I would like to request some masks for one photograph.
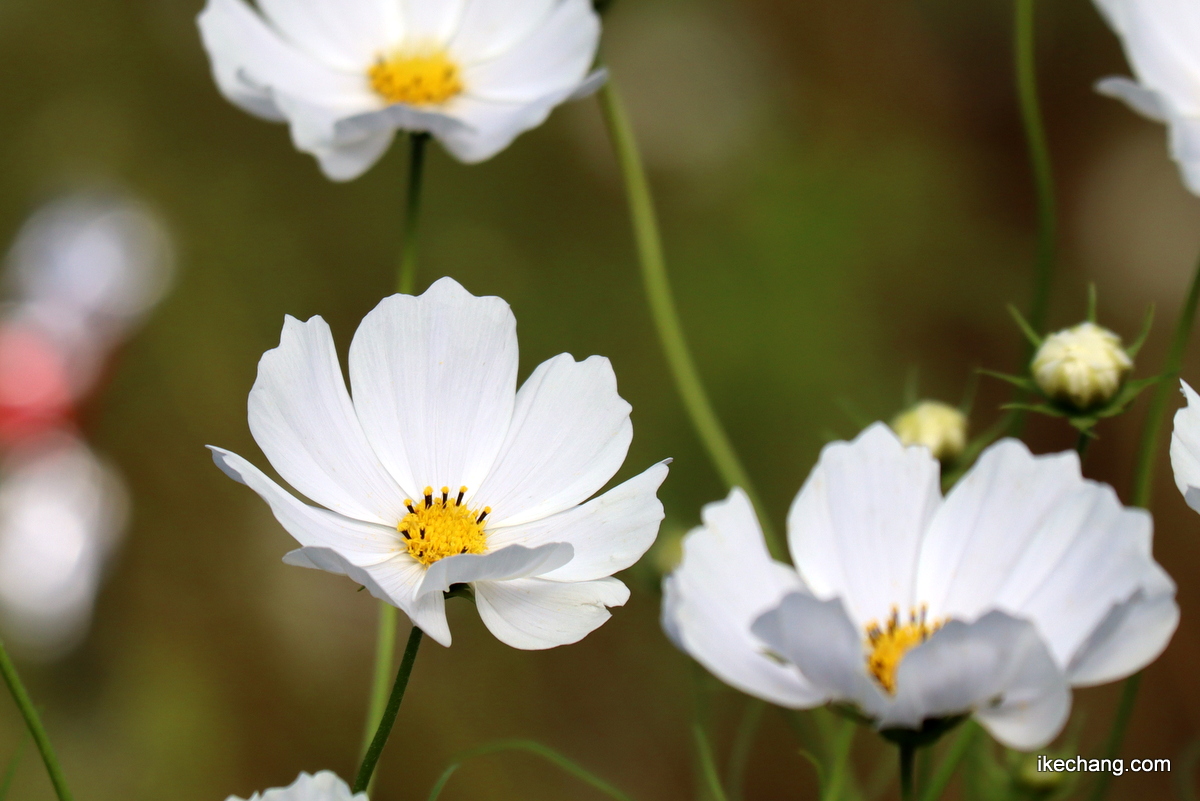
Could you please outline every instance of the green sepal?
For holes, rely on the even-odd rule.
[[[945,734],[969,718],[969,713],[946,717],[925,719],[919,729],[893,728],[883,729],[879,732],[883,738],[897,745],[917,748],[931,745],[939,740]]]

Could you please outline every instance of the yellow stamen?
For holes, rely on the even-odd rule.
[[[881,628],[875,620],[867,625],[866,645],[871,650],[866,659],[868,671],[888,694],[894,695],[896,691],[896,673],[901,661],[909,650],[924,642],[942,626],[943,622],[927,622],[925,606],[910,610],[909,622],[901,626],[898,607],[893,606],[891,615],[885,628]]]
[[[410,555],[425,566],[449,556],[468,553],[480,554],[486,552],[486,536],[484,530],[484,520],[491,511],[490,506],[477,511],[463,505],[462,499],[468,489],[462,486],[457,498],[449,498],[449,487],[441,488],[440,497],[434,497],[433,487],[426,487],[421,501],[416,504],[410,499],[405,502],[410,512],[396,526]]]
[[[422,54],[398,53],[386,58],[381,57],[367,71],[373,90],[390,103],[402,103],[419,106],[442,104],[462,92],[464,88],[458,67],[443,51]]]

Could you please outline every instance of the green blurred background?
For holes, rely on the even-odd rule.
[[[246,430],[245,401],[260,354],[277,343],[283,315],[326,317],[344,353],[358,320],[394,286],[405,166],[401,147],[359,181],[335,186],[290,145],[285,128],[252,119],[218,97],[193,22],[200,0],[5,0],[0,6],[0,240],[8,242],[34,207],[68,190],[116,186],[145,199],[170,225],[181,271],[175,289],[126,349],[84,423],[94,445],[123,469],[134,496],[133,526],[99,599],[95,627],[83,647],[56,666],[23,665],[80,799],[219,799],[290,782],[301,769],[354,774],[371,666],[377,606],[345,579],[282,565],[291,541],[256,497],[214,469],[203,445],[217,443],[265,463]],[[853,436],[862,420],[891,417],[914,367],[923,393],[957,403],[975,366],[1014,369],[1021,347],[1003,305],[1029,303],[1033,195],[1011,88],[1011,3],[949,0],[618,0],[607,18],[604,52],[629,101],[656,189],[678,301],[703,377],[777,524],[826,438]],[[660,356],[641,289],[620,185],[594,99],[568,106],[489,163],[467,168],[436,151],[428,170],[419,285],[450,274],[475,293],[504,296],[518,316],[523,374],[556,352],[608,355],[634,411],[635,441],[618,480],[672,455],[663,538],[678,536],[723,489],[691,432]],[[426,647],[379,774],[378,799],[421,799],[452,754],[495,737],[534,737],[579,759],[641,800],[695,798],[689,727],[697,672],[659,630],[656,559],[625,574],[632,601],[582,644],[541,653],[516,652],[490,637],[467,602],[450,603],[454,648]],[[1051,315],[1054,326],[1079,321],[1087,281],[1099,283],[1102,321],[1132,336],[1147,302],[1157,303],[1160,322],[1140,360],[1143,376],[1157,367],[1200,240],[1200,205],[1182,190],[1159,129],[1091,91],[1094,79],[1126,69],[1119,47],[1088,1],[1076,0],[1039,9],[1042,87],[1061,194],[1062,262]],[[1165,656],[1149,669],[1125,755],[1179,758],[1200,729],[1194,618],[1200,607],[1200,522],[1171,486],[1164,454],[1155,509],[1158,557],[1179,583],[1184,622]],[[484,758],[456,775],[444,799],[598,798],[544,764],[514,755]],[[815,775],[779,714],[768,714],[750,769],[747,799],[815,798]],[[1127,493],[1132,449],[1144,402],[1127,418],[1103,424],[1086,471]],[[1109,687],[1075,694],[1091,744],[1106,730],[1116,693]],[[723,750],[742,699],[702,681]],[[19,771],[13,799],[53,797],[32,750]],[[1112,797],[1166,796],[1172,777],[1124,775]],[[1028,431],[1036,450],[1064,449],[1074,440],[1062,424],[1036,420]],[[976,402],[976,430],[993,420],[1005,390],[985,379]],[[0,757],[16,748],[22,723],[7,702],[0,702]],[[860,736],[864,771],[877,754],[871,737]],[[1200,380],[1200,347],[1184,375]]]

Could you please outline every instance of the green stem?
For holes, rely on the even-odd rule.
[[[1034,292],[1029,320],[1034,331],[1041,332],[1045,330],[1050,293],[1054,269],[1057,227],[1054,180],[1048,144],[1039,101],[1036,76],[1034,0],[1015,0],[1015,68],[1021,115],[1036,187],[1038,229],[1036,251]]]
[[[38,714],[17,672],[2,643],[0,643],[0,672],[30,732],[41,755],[51,782],[60,801],[71,801],[72,795],[69,790],[57,758]]]
[[[758,732],[766,705],[765,701],[755,698],[749,698],[736,731],[730,755],[727,773],[727,794],[730,801],[741,801],[746,770],[756,736]]]
[[[743,488],[754,504],[769,547],[778,556],[783,551],[764,508],[706,393],[685,338],[670,284],[652,195],[630,120],[610,75],[599,96],[604,117],[624,182],[645,290],[659,338],[670,370],[688,416],[716,469],[727,486]]]
[[[1136,456],[1131,502],[1135,507],[1148,508],[1152,495],[1154,468],[1158,453],[1158,441],[1170,399],[1176,391],[1186,349],[1190,339],[1200,296],[1200,261],[1198,261],[1189,289],[1175,327],[1164,367],[1147,412]],[[1103,758],[1114,759],[1119,753],[1138,693],[1142,674],[1138,672],[1125,680],[1113,724],[1105,743]],[[1106,797],[1110,776],[1100,773],[1091,796],[1092,801],[1101,801]]]
[[[414,625],[412,629],[386,706],[375,735],[365,753],[353,787],[353,793],[365,792],[369,785],[377,763],[392,729],[411,674],[423,635],[421,629]]]
[[[827,787],[821,801],[839,801],[843,796],[843,789],[846,784],[848,775],[850,771],[850,755],[857,724],[851,720],[846,720],[841,723],[840,728],[833,743],[831,766]]]
[[[418,229],[419,223],[426,148],[429,138],[428,133],[411,133],[410,138],[410,156],[403,235],[398,283],[398,291],[402,294],[411,294],[415,286],[418,246]]]
[[[907,743],[898,744],[899,752],[900,778],[901,801],[913,801],[914,797],[914,787],[913,787],[915,747]]]
[[[603,794],[617,801],[633,801],[630,797],[569,759],[550,748],[535,741],[527,740],[503,740],[470,749],[455,757],[443,772],[431,790],[427,801],[436,801],[451,777],[465,762],[476,757],[504,751],[524,751],[539,756]]]
[[[397,608],[385,602],[380,602],[376,649],[371,691],[362,749],[365,754],[373,739],[385,710],[389,692],[389,682],[392,676],[393,668],[398,612]]]
[[[1094,438],[1089,432],[1080,432],[1080,433],[1077,439],[1075,449],[1079,457],[1081,462],[1085,457],[1092,440]]]
[[[1151,498],[1155,464],[1158,452],[1158,439],[1170,400],[1178,391],[1178,383],[1186,350],[1191,334],[1200,295],[1200,262],[1198,262],[1183,306],[1178,317],[1163,371],[1149,406],[1135,460],[1133,487],[1131,498],[1133,505],[1148,509]]]
[[[968,720],[957,735],[946,754],[920,795],[920,801],[938,801],[949,785],[960,763],[968,752],[977,732],[977,726]]]
[[[717,769],[712,751],[702,725],[698,721],[693,724],[693,732],[695,743],[700,761],[700,766],[705,783],[713,801],[728,801]]]
[[[1122,686],[1121,694],[1113,724],[1105,743],[1102,758],[1115,759],[1119,753],[1126,729],[1131,718],[1142,676],[1140,671],[1126,679]],[[1102,801],[1107,795],[1111,774],[1106,772],[1100,772],[1091,795],[1091,801]]]

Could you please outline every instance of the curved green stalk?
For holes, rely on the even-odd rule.
[[[969,720],[959,732],[928,783],[923,789],[920,796],[920,801],[938,801],[951,782],[959,764],[968,752],[978,730],[978,726]]]
[[[701,772],[712,801],[728,801],[727,797],[718,772],[710,744],[701,724],[697,721],[693,726],[693,734],[700,763]]]
[[[748,698],[742,718],[737,727],[729,759],[727,773],[727,794],[730,801],[742,801],[745,775],[755,738],[758,733],[766,703],[759,698]]]
[[[436,801],[451,777],[465,762],[476,757],[504,751],[523,751],[538,756],[554,765],[605,795],[617,801],[632,801],[632,798],[556,751],[535,741],[514,739],[515,740],[503,740],[473,748],[460,754],[448,765],[432,788],[427,801]]]
[[[412,294],[415,286],[418,246],[418,234],[426,148],[429,138],[428,133],[411,133],[410,138],[410,157],[401,256],[397,288],[401,294]]]
[[[57,758],[38,714],[2,642],[0,642],[0,672],[14,700],[39,751],[59,801],[73,801]]]
[[[845,796],[845,790],[851,766],[850,756],[854,737],[858,724],[854,720],[847,719],[841,722],[839,730],[833,743],[831,758],[831,768],[827,785],[822,796],[822,801],[838,801]]]
[[[901,801],[911,801],[915,798],[914,791],[914,766],[916,747],[909,743],[902,743],[898,744],[899,754],[900,791]]]
[[[377,763],[390,734],[400,707],[415,661],[423,635],[422,630],[414,625],[411,631],[391,693],[376,732],[364,756],[353,786],[353,793],[367,791]]]
[[[670,284],[652,194],[629,118],[610,75],[599,96],[604,117],[624,182],[646,295],[669,368],[690,420],[715,467],[726,485],[741,487],[753,502],[769,546],[778,556],[783,550],[760,500],[707,395],[685,338]]]
[[[1034,288],[1029,321],[1034,331],[1043,332],[1045,328],[1055,262],[1057,224],[1054,180],[1048,144],[1038,96],[1035,53],[1034,0],[1015,0],[1015,68],[1021,115],[1035,183],[1038,220]]]
[[[1200,295],[1200,261],[1198,261],[1189,289],[1175,327],[1164,367],[1147,412],[1136,456],[1131,502],[1135,506],[1148,509],[1152,496],[1154,469],[1158,453],[1159,438],[1170,399],[1176,391],[1187,346],[1191,336]],[[1119,753],[1137,696],[1142,676],[1140,672],[1125,680],[1112,727],[1106,739],[1102,758],[1114,759]],[[1109,774],[1100,774],[1091,794],[1092,801],[1101,801],[1106,797],[1110,779]]]
[[[379,605],[379,616],[375,659],[371,692],[362,748],[364,755],[370,746],[385,710],[389,694],[389,682],[392,676],[393,669],[398,611],[396,607],[381,601]]]

